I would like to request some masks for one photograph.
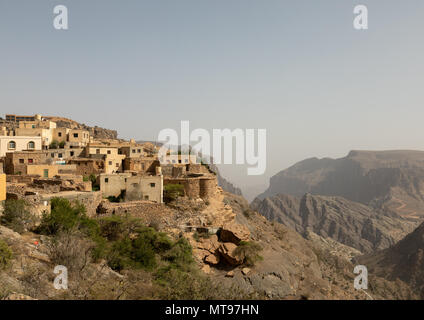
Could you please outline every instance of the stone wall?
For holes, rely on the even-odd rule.
[[[103,200],[98,208],[97,213],[100,216],[123,215],[129,214],[136,217],[141,218],[144,222],[148,224],[156,217],[161,217],[168,214],[171,215],[173,211],[164,204],[155,203],[148,201],[135,201],[123,203],[111,203],[107,200]]]
[[[197,178],[164,178],[164,185],[171,184],[179,184],[184,186],[184,191],[186,196],[192,199],[203,198],[201,199],[206,199],[210,197],[215,193],[217,186],[217,181],[215,177],[199,177]]]

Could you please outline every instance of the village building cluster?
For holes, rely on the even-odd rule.
[[[160,204],[164,203],[164,193],[167,185],[179,185],[185,196],[195,199],[199,198],[206,199],[216,190],[217,182],[216,175],[207,166],[200,164],[195,156],[180,154],[171,155],[166,162],[158,158],[159,147],[150,142],[138,143],[133,140],[128,141],[117,139],[98,139],[85,129],[61,127],[47,117],[39,115],[29,116],[7,115],[0,122],[0,201],[16,198],[23,198],[38,206],[40,212],[48,210],[50,200],[54,197],[62,197],[70,199],[77,199],[88,206],[88,210],[94,213],[100,201],[107,199],[123,202],[141,201]]]

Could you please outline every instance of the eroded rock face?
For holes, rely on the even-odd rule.
[[[357,202],[379,208],[386,207],[401,215],[406,215],[422,219],[424,210],[424,161],[424,151],[395,151],[351,151],[346,157],[338,159],[325,158],[321,159],[315,158],[303,160],[271,177],[269,188],[257,198],[261,200],[279,194],[284,194],[301,197],[307,192],[315,195],[338,196]]]
[[[364,253],[368,253],[374,250],[387,248],[397,242],[405,235],[412,231],[416,223],[408,220],[396,214],[374,209],[368,206],[339,197],[331,196],[322,196],[307,194],[298,199],[292,196],[278,195],[262,200],[257,199],[252,203],[252,207],[260,212],[270,220],[277,221],[298,232],[304,236],[311,231],[325,238],[331,238],[343,244],[354,248]]]

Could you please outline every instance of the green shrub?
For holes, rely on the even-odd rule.
[[[98,220],[100,227],[100,235],[110,241],[114,241],[122,239],[126,237],[130,237],[130,235],[135,233],[143,227],[140,219],[136,218],[132,218],[128,216],[118,216],[114,215],[109,217],[102,218]]]
[[[48,235],[54,235],[61,231],[67,231],[78,230],[87,236],[94,237],[99,234],[100,230],[98,223],[93,219],[88,218],[86,215],[86,210],[84,206],[78,202],[71,203],[69,200],[62,198],[53,198],[51,201],[51,213],[43,215],[41,223],[37,230],[40,233]]]
[[[0,240],[0,270],[6,269],[10,264],[11,260],[13,256],[12,250],[9,247],[3,240]]]
[[[174,265],[180,269],[185,270],[191,265],[194,261],[192,254],[192,248],[187,239],[182,237],[181,237],[164,256],[164,259],[170,262]]]
[[[59,148],[63,148],[62,149],[64,148],[66,143],[63,141],[62,141],[58,144]]]
[[[248,266],[253,266],[258,262],[264,259],[263,258],[263,257],[259,255],[259,252],[262,251],[262,247],[258,244],[255,242],[251,242],[241,241],[239,245],[235,250],[234,252],[235,256],[242,259],[244,264]]]
[[[175,200],[179,197],[181,197],[185,195],[184,186],[179,184],[168,184],[164,186],[164,197],[165,201],[171,201]]]
[[[49,148],[52,149],[57,149],[58,147],[58,142],[57,140],[53,140],[50,145]]]
[[[35,218],[29,213],[27,204],[24,200],[18,199],[20,200],[8,200],[4,202],[4,210],[3,214],[0,218],[0,222],[7,227],[15,231],[16,232],[21,233],[32,226],[35,220]]]

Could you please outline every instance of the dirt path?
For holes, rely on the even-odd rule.
[[[392,199],[400,204],[399,207],[395,208],[394,210],[398,211],[399,215],[400,214],[403,216],[411,218],[417,219],[421,218],[417,215],[417,211],[415,211],[407,212],[403,214],[399,212],[400,211],[404,209],[407,205],[404,201],[395,197],[392,198]]]

